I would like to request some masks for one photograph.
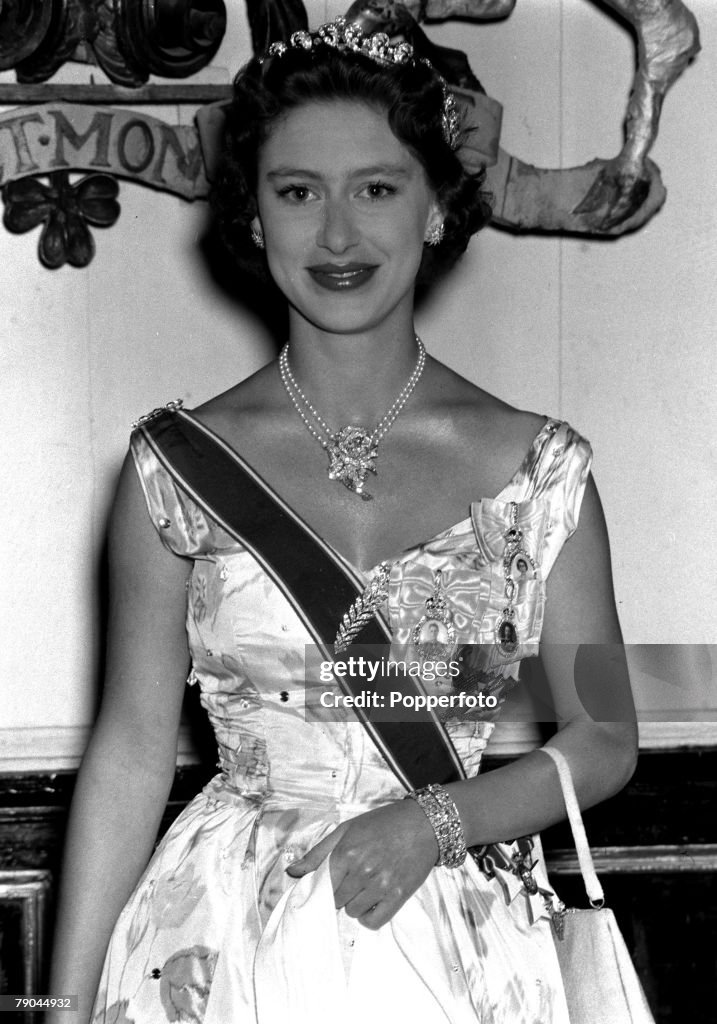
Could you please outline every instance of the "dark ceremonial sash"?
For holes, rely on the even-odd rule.
[[[285,595],[328,660],[334,660],[333,643],[341,616],[363,590],[333,550],[295,513],[229,445],[184,410],[163,410],[139,426],[158,458],[187,495],[250,551]],[[394,772],[407,789],[418,789],[430,783],[447,783],[465,777],[460,761],[442,724],[431,711],[412,712],[411,721],[371,720],[360,707],[353,710]],[[375,617],[362,629],[361,643],[387,650],[391,638],[387,626]],[[345,693],[356,696],[363,686],[360,678],[335,677]],[[411,676],[401,680],[392,677],[398,686],[410,684],[412,694],[420,692]],[[387,659],[371,649],[372,660]]]

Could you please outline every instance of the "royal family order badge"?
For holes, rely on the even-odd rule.
[[[437,569],[434,573],[432,593],[425,603],[424,612],[412,630],[411,640],[418,658],[425,662],[448,661],[455,651],[456,643],[456,633],[451,612],[444,592],[441,571]]]

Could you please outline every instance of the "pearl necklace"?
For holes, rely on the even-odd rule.
[[[390,408],[371,432],[361,426],[347,425],[334,432],[308,399],[294,377],[289,364],[289,342],[284,345],[279,357],[279,370],[282,383],[293,405],[310,434],[321,444],[329,458],[328,476],[332,480],[337,480],[364,500],[372,500],[372,496],[364,491],[365,478],[369,472],[376,474],[375,464],[378,454],[378,445],[396,420],[419,381],[424,369],[426,360],[426,350],[420,338],[415,337],[419,355],[413,372]]]

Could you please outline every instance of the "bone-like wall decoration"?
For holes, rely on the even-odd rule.
[[[657,135],[662,104],[668,90],[700,49],[697,20],[681,0],[604,0],[632,26],[636,35],[637,64],[625,118],[625,142],[617,157],[595,159],[580,167],[548,169],[530,165],[498,148],[496,162],[488,166],[488,179],[495,198],[494,221],[500,225],[524,231],[546,231],[600,236],[619,235],[642,226],[663,204],[666,196],[658,166],[647,157]],[[349,9],[348,18],[360,21],[367,30],[402,31],[437,64],[447,81],[457,85],[466,85],[465,71],[461,79],[455,74],[456,59],[443,61],[440,47],[432,49],[417,21],[459,18],[483,21],[509,16],[517,0],[409,0],[405,6],[392,0],[357,0]],[[466,164],[479,166],[482,153],[464,149]]]

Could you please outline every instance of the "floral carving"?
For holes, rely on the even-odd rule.
[[[117,200],[119,186],[115,179],[105,174],[89,174],[72,185],[67,171],[57,171],[49,175],[49,184],[45,185],[38,178],[29,177],[7,183],[1,191],[5,207],[3,222],[6,228],[13,233],[23,233],[44,224],[38,246],[40,261],[51,270],[68,263],[75,267],[86,267],[94,256],[95,246],[88,225],[108,227],[115,223],[120,213],[120,206]]]
[[[203,68],[214,56],[224,36],[226,25],[225,0],[63,0],[5,0],[0,5],[0,69],[16,68],[19,82],[34,83],[47,81],[68,60],[99,65],[113,82],[128,87],[137,87],[148,81],[150,73],[171,77],[187,77]]]

